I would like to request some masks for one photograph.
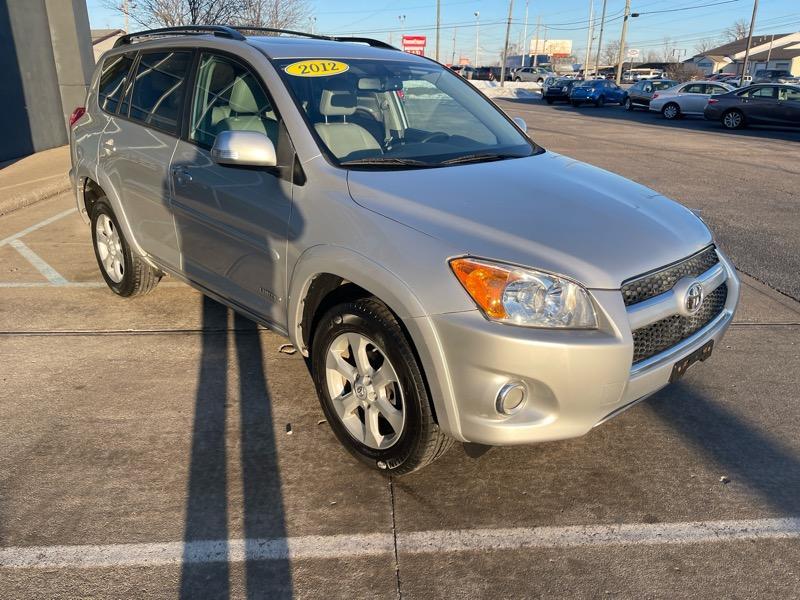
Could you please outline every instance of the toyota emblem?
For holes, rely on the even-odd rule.
[[[690,314],[696,313],[700,308],[703,302],[704,296],[704,292],[702,284],[700,282],[696,282],[690,285],[686,293],[685,300],[685,309]]]

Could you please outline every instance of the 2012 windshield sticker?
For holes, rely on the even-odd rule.
[[[330,60],[306,60],[293,63],[284,68],[285,72],[290,75],[301,77],[318,77],[336,75],[343,73],[349,70],[349,65],[342,62]]]

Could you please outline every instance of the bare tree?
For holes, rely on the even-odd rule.
[[[606,44],[601,54],[601,59],[604,65],[616,65],[619,58],[619,41],[614,40]]]
[[[645,57],[645,62],[649,63],[656,62],[661,62],[659,53],[654,50],[648,50]]]
[[[311,10],[307,0],[242,0],[243,8],[235,20],[236,24],[244,26],[265,27],[283,29],[303,29],[311,15]]]
[[[128,4],[128,15],[132,21],[146,28],[157,27],[168,27],[198,24],[232,24],[257,27],[292,28],[301,26],[311,13],[307,0],[137,0]],[[103,6],[125,14],[125,5],[118,0],[103,0]]]
[[[706,53],[710,50],[720,45],[718,41],[710,38],[706,38],[701,40],[695,44],[694,48],[697,54],[701,55]]]
[[[748,36],[749,28],[749,23],[743,19],[739,19],[730,26],[723,30],[723,36],[730,42],[742,39]]]
[[[703,71],[693,63],[671,63],[666,67],[667,78],[683,82],[684,81],[701,79],[706,75]]]

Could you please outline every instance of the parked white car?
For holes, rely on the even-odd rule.
[[[670,120],[680,118],[686,115],[702,115],[709,98],[713,95],[726,93],[736,88],[727,84],[711,81],[692,81],[683,83],[662,91],[656,92],[651,99],[649,107],[651,111],[660,112],[665,118]]]

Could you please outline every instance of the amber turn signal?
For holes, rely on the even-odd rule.
[[[450,265],[454,273],[467,292],[484,312],[490,317],[496,319],[504,319],[507,315],[502,300],[504,290],[507,284],[517,278],[511,270],[495,265],[469,258],[459,258],[451,261]]]

